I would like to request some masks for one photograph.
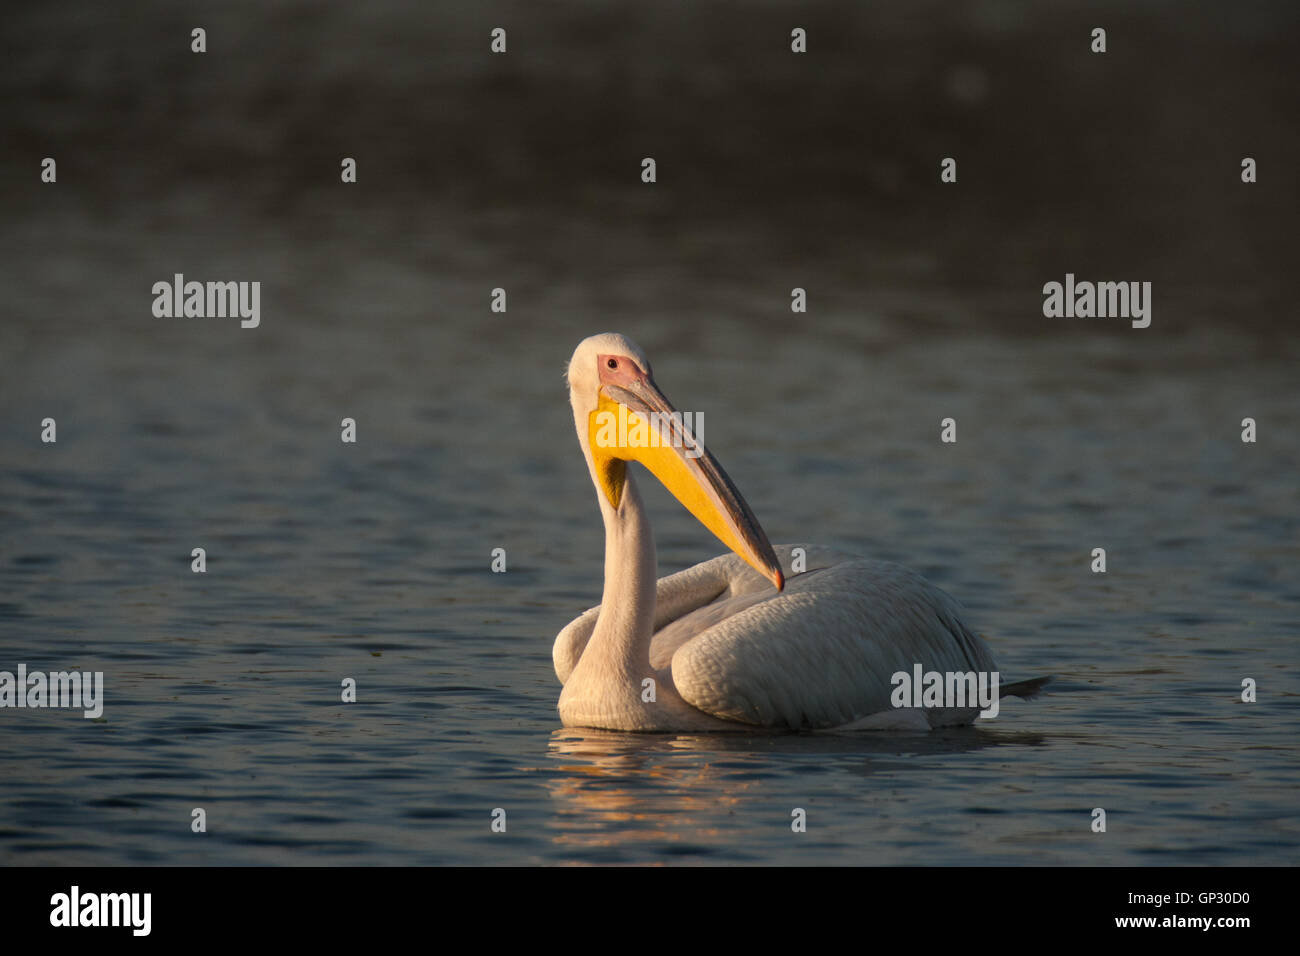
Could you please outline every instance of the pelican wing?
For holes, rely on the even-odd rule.
[[[891,710],[892,675],[921,664],[924,671],[960,672],[997,670],[990,651],[960,620],[960,608],[952,598],[909,569],[890,563],[853,559],[791,578],[784,591],[740,595],[681,618],[667,630],[691,632],[656,636],[675,638],[677,645],[671,657],[671,674],[679,695],[697,709],[719,718],[758,726],[813,729],[843,726]]]
[[[770,582],[735,554],[728,553],[657,580],[651,661],[657,666],[664,666],[683,639],[697,633],[698,629],[669,633],[667,642],[661,632],[686,615],[712,604],[747,595],[775,593]],[[560,631],[553,646],[553,663],[561,684],[565,683],[584,651],[594,629],[600,609],[598,604],[573,620]],[[816,545],[778,545],[774,549],[785,574],[794,575],[791,567],[794,548],[801,548],[800,569],[806,571],[827,568],[852,556]]]

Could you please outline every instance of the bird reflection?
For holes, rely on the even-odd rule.
[[[784,805],[791,781],[813,765],[817,774],[842,773],[862,778],[865,800],[873,799],[872,777],[883,771],[895,774],[936,770],[936,758],[1008,745],[1039,746],[1046,740],[1041,734],[1000,732],[968,727],[947,730],[888,735],[851,733],[727,734],[652,735],[569,728],[553,732],[543,772],[554,806],[552,842],[581,851],[595,851],[591,859],[609,860],[608,850],[625,850],[629,861],[725,852],[727,860],[760,859],[758,831],[788,826],[790,807]]]

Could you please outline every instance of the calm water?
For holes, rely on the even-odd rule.
[[[1161,6],[1112,5],[1105,21],[1134,39],[1103,60],[1070,54],[1065,28],[1087,35],[1092,3],[1054,19],[1034,4],[979,4],[954,20],[946,5],[812,5],[816,70],[784,53],[790,14],[784,3],[658,6],[620,15],[601,5],[419,5],[387,1],[345,8],[234,3],[210,11],[213,51],[200,61],[175,42],[190,26],[170,5],[33,7],[17,19],[0,84],[7,106],[0,118],[0,669],[104,671],[108,695],[102,720],[69,711],[0,710],[0,862],[11,864],[466,863],[1291,864],[1300,848],[1297,643],[1300,624],[1295,187],[1280,157],[1295,155],[1293,6],[1262,7],[1227,23],[1217,5],[1179,5],[1176,29],[1164,29]],[[608,329],[639,340],[677,407],[705,414],[705,437],[776,543],[808,540],[913,566],[963,602],[1010,679],[1055,673],[1049,694],[959,733],[632,737],[559,728],[553,635],[600,596],[603,534],[563,388],[562,366],[581,337]],[[1086,278],[1155,281],[1153,326],[1042,319],[1040,285],[1071,269]],[[262,325],[152,318],[150,286],[174,275],[262,281]],[[721,548],[655,483],[643,480],[664,574],[714,556]],[[627,189],[628,163],[656,148],[666,156],[659,193]],[[933,163],[957,133],[963,150],[961,192],[936,192]],[[498,64],[468,52],[507,14],[514,54]],[[1242,142],[1261,155],[1259,185],[1235,182]],[[361,154],[358,188],[336,183],[339,154]],[[34,182],[47,151],[61,157],[57,189]],[[809,315],[788,311],[792,286],[809,289]],[[508,314],[487,311],[495,286],[509,289]],[[357,419],[359,443],[339,442],[341,418]],[[58,420],[58,444],[38,441],[42,418]],[[939,443],[942,418],[958,420],[958,443]],[[1258,703],[1238,702],[1243,677],[1258,681]],[[339,703],[343,678],[357,680],[359,703]],[[1108,573],[1088,571],[1094,547],[1107,549]],[[1239,441],[1242,418],[1258,421],[1258,443]],[[1109,811],[1108,833],[1089,832],[1096,806]],[[207,574],[190,572],[193,547],[207,549]],[[190,833],[193,808],[207,810],[208,833]],[[488,570],[496,547],[507,549],[508,573]],[[808,811],[808,832],[790,832],[794,807]],[[496,807],[507,810],[507,833],[489,831]]]
[[[669,318],[598,306],[572,287],[543,288],[503,319],[484,314],[481,282],[398,251],[350,271],[325,268],[342,223],[323,222],[316,240],[263,234],[248,255],[280,253],[282,275],[316,275],[315,296],[263,290],[264,327],[249,333],[223,321],[162,322],[121,304],[142,297],[159,250],[198,261],[219,251],[165,228],[116,269],[102,268],[133,224],[79,226],[80,254],[107,287],[99,308],[78,294],[77,319],[15,322],[6,327],[0,574],[0,658],[6,668],[103,670],[108,704],[100,721],[64,711],[5,711],[0,739],[0,855],[9,863],[546,863],[576,861],[823,863],[1291,863],[1300,840],[1296,811],[1297,538],[1294,356],[1284,340],[1270,357],[1232,340],[1111,330],[1039,338],[918,331],[896,317],[834,308],[794,330],[779,295],[742,321],[690,303]],[[549,645],[557,629],[599,597],[603,537],[561,384],[562,364],[581,335],[615,325],[642,341],[678,407],[706,412],[706,437],[776,541],[809,539],[913,565],[964,602],[1009,675],[1059,674],[1051,693],[1032,703],[1008,701],[996,723],[935,735],[630,736],[560,730]],[[645,482],[665,574],[719,549],[660,488]],[[54,220],[11,235],[11,257],[66,225]],[[503,251],[485,238],[458,245],[467,260],[497,261]],[[424,226],[416,240],[451,247],[450,226]],[[1248,414],[1260,423],[1259,444],[1241,444],[1238,421]],[[39,444],[36,422],[58,419],[58,445]],[[1245,676],[1259,681],[1259,704],[1235,701]],[[355,447],[337,440],[342,416],[360,423]],[[957,418],[958,444],[938,442],[938,421]],[[356,678],[360,703],[339,703],[339,680]],[[1091,548],[1107,548],[1109,573],[1088,572]],[[1088,832],[1094,806],[1109,810],[1109,833]],[[207,809],[209,834],[190,834],[190,810]],[[492,548],[507,548],[509,572],[489,573]],[[193,546],[208,549],[207,574],[189,571]],[[809,832],[790,832],[791,808],[808,810]],[[507,809],[508,833],[488,831],[494,807]],[[989,299],[972,294],[971,327]]]

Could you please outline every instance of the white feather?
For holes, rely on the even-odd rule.
[[[770,583],[734,554],[726,554],[658,580],[649,667],[656,672],[668,669],[679,696],[702,713],[746,725],[799,729],[933,726],[970,722],[976,709],[930,711],[918,722],[916,711],[899,711],[891,705],[892,675],[920,663],[925,671],[958,672],[998,670],[990,649],[961,620],[958,602],[914,572],[897,564],[867,560],[816,545],[777,545],[775,549],[788,578],[785,590],[777,593]],[[566,682],[592,633],[600,608],[598,604],[574,620],[558,634],[552,654],[561,683]],[[807,572],[795,575],[790,564],[794,548],[804,549]]]
[[[576,430],[596,488],[606,535],[605,579],[601,604],[586,611],[558,633],[553,650],[554,667],[563,686],[558,707],[564,724],[627,731],[745,730],[754,728],[849,729],[945,726],[972,722],[979,707],[906,709],[892,705],[895,673],[986,673],[999,670],[987,645],[963,622],[957,602],[914,572],[895,564],[867,560],[818,546],[781,546],[773,550],[785,576],[784,591],[770,555],[752,553],[747,556],[768,570],[769,580],[735,554],[727,554],[658,580],[653,537],[633,476],[628,472],[616,504],[602,490],[586,432],[606,375],[650,374],[645,354],[622,335],[606,334],[585,339],[575,352],[567,371]],[[764,553],[771,547],[736,494],[727,520],[742,522]],[[1046,679],[1002,690],[1032,696]],[[795,573],[790,560],[795,547],[804,549],[801,573]]]

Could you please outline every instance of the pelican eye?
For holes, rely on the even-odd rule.
[[[617,369],[618,363],[616,359],[610,358],[607,362],[608,368],[613,369]]]

